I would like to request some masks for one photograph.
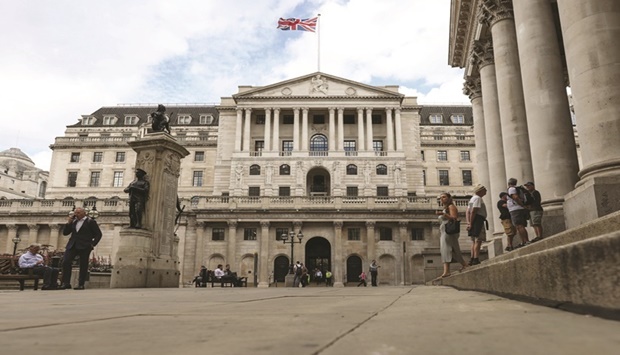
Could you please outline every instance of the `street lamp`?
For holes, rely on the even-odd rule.
[[[293,247],[295,243],[299,243],[301,244],[303,238],[303,234],[300,228],[299,232],[295,235],[294,228],[287,234],[288,233],[284,233],[281,235],[281,239],[285,245],[287,243],[291,245],[291,261],[290,265],[289,274],[293,274],[294,256],[294,249]],[[299,241],[295,241],[295,236],[297,236],[298,240]]]
[[[17,234],[13,239],[12,237],[12,241],[14,244],[13,256],[17,255],[16,254],[17,246],[21,241],[21,237],[20,239],[19,234]]]

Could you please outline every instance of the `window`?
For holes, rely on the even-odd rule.
[[[125,162],[125,152],[116,152],[116,155],[115,162]]]
[[[440,170],[438,171],[439,175],[439,182],[440,186],[449,186],[449,175],[448,170]]]
[[[285,140],[283,141],[282,142],[282,152],[291,152],[293,149],[293,141],[289,140]]]
[[[89,186],[92,187],[99,187],[100,185],[100,178],[101,172],[97,171],[92,171],[91,174]]]
[[[249,175],[260,175],[261,173],[261,169],[259,165],[253,164],[255,165],[251,165],[249,169]]]
[[[424,229],[422,228],[412,228],[411,231],[411,240],[414,241],[420,241],[424,240]]]
[[[276,228],[275,230],[276,238],[274,238],[278,241],[280,241],[282,240],[281,236],[284,234],[288,235],[289,233],[289,232],[288,228]]]
[[[353,241],[359,241],[360,239],[360,229],[358,228],[348,228],[347,231],[348,236],[348,240]]]
[[[393,240],[392,237],[392,229],[387,227],[379,227],[379,234],[380,238],[378,238],[382,241],[388,241]]]
[[[113,174],[113,187],[122,187],[123,185],[123,180],[124,172],[122,171],[115,171]]]
[[[460,153],[461,161],[470,161],[470,151],[461,151]]]
[[[205,159],[205,152],[203,151],[196,151],[195,154],[194,161],[197,162],[203,162]]]
[[[217,241],[221,241],[225,240],[225,229],[223,228],[213,228],[212,231],[212,240]]]
[[[346,153],[346,155],[350,155],[349,152],[355,152],[357,151],[356,142],[355,140],[345,140],[344,143],[344,149]]]
[[[189,115],[178,115],[177,121],[179,125],[189,125],[191,122],[191,116]]]
[[[346,196],[349,197],[357,197],[358,195],[358,187],[356,186],[347,186],[346,189]]]
[[[67,186],[70,187],[76,187],[76,183],[78,174],[78,172],[70,172],[68,173]]]
[[[429,116],[429,120],[431,124],[441,124],[443,121],[442,115],[440,114],[432,114]]]
[[[93,125],[95,123],[96,119],[93,117],[84,117],[82,120],[82,125]]]
[[[313,115],[313,124],[325,124],[325,116],[323,115]]]
[[[75,163],[79,162],[80,158],[80,153],[78,152],[72,152],[71,154],[70,161],[71,163]]]
[[[439,150],[441,151],[437,151],[437,160],[440,161],[447,161],[448,159],[447,155],[447,151]]]
[[[193,179],[192,186],[197,187],[199,187],[203,185],[203,172],[201,171],[194,171],[193,174]]]
[[[291,195],[290,192],[290,186],[280,186],[279,189],[279,196],[283,197],[287,197]]]
[[[311,137],[310,144],[310,151],[327,151],[328,149],[328,142],[327,138],[323,135],[318,134]]]
[[[244,231],[244,240],[249,241],[253,241],[257,240],[257,229],[255,228],[245,228]]]
[[[373,114],[371,120],[372,120],[372,124],[382,124],[382,116],[379,114]]]
[[[94,152],[93,155],[93,162],[102,162],[103,158],[103,152]]]
[[[353,164],[348,164],[346,168],[346,175],[356,175],[358,174],[358,170],[357,166]]]
[[[214,117],[211,115],[204,115],[204,114],[199,116],[199,123],[203,125],[206,124],[212,124],[214,120]]]
[[[374,140],[373,143],[373,150],[376,152],[382,152],[383,150],[383,141],[381,140]]]
[[[137,124],[138,120],[138,117],[136,116],[125,116],[125,119],[124,124],[127,125],[132,125]]]
[[[355,116],[350,114],[348,115],[344,115],[343,118],[343,123],[346,124],[355,124]]]
[[[265,115],[257,115],[256,118],[256,124],[259,125],[264,125],[265,123]]]
[[[464,114],[453,114],[451,117],[451,119],[452,123],[457,124],[464,124]]]
[[[387,186],[377,186],[376,190],[377,192],[377,196],[380,197],[385,197],[389,196],[389,190]]]
[[[470,170],[462,170],[463,185],[466,186],[472,186],[472,171]]]
[[[425,161],[425,153],[422,149],[422,151],[420,151],[421,156],[421,160],[424,161]]]
[[[113,116],[104,116],[103,119],[103,125],[113,125],[115,122],[115,117]]]
[[[290,175],[291,170],[289,165],[285,164],[284,164],[279,167],[279,174],[282,175]]]
[[[256,140],[255,143],[255,147],[254,151],[257,152],[262,152],[264,150],[265,142],[262,140]]]
[[[387,175],[387,166],[383,164],[380,164],[376,166],[376,175]]]
[[[256,197],[260,196],[260,187],[258,186],[250,186],[248,189],[248,196]]]
[[[423,184],[425,186],[427,185],[426,178],[426,170],[422,170],[422,174]]]
[[[282,123],[285,124],[293,124],[294,120],[294,116],[292,115],[283,115]]]

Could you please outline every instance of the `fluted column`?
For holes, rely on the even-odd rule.
[[[375,260],[375,247],[376,243],[375,236],[375,221],[367,221],[366,224],[367,249],[367,256],[368,260],[367,260],[369,264],[374,258]]]
[[[27,240],[28,245],[30,245],[38,242],[38,237],[39,225],[35,224],[28,224],[27,226],[29,230],[29,234]]]
[[[236,122],[235,141],[235,151],[239,152],[240,151],[241,151],[242,138],[243,124],[243,109],[239,108],[236,110],[237,116]]]
[[[272,150],[278,152],[280,152],[281,149],[280,144],[279,129],[280,125],[280,109],[278,108],[274,108],[273,111],[274,116],[273,120],[274,124],[273,129],[273,141]]]
[[[386,127],[387,133],[386,131],[387,141],[387,147],[386,151],[391,152],[394,150],[394,140],[393,138],[394,136],[392,118],[392,108],[387,108],[385,109],[386,113]]]
[[[302,108],[302,120],[301,141],[301,150],[305,151],[309,150],[308,141],[308,117],[309,109],[307,108]]]
[[[250,131],[251,115],[252,109],[250,108],[246,108],[245,111],[244,133],[243,142],[243,151],[249,152],[252,150],[250,146]]]
[[[271,109],[266,107],[265,112],[265,124],[264,145],[264,150],[267,152],[271,151]]]
[[[335,108],[331,107],[329,109],[329,136],[328,143],[329,145],[328,150],[330,151],[334,151],[336,147],[335,145],[336,139],[335,134]]]
[[[344,149],[344,125],[343,121],[344,113],[344,108],[338,108],[337,134],[338,138],[337,149],[339,151],[343,151]]]
[[[357,119],[358,137],[358,141],[357,148],[358,152],[365,151],[365,147],[364,124],[364,118],[363,114],[364,112],[363,108],[358,108],[357,111]]]
[[[260,221],[261,229],[260,239],[259,278],[259,282],[258,287],[269,287],[269,268],[270,262],[269,258],[270,242],[271,240],[269,230],[270,222],[265,220]]]
[[[396,268],[400,273],[400,275],[397,275],[397,282],[401,285],[407,285],[406,276],[406,270],[405,263],[406,259],[404,251],[404,244],[407,240],[408,236],[407,234],[408,226],[408,221],[398,221],[399,230],[398,237],[396,241],[397,245],[396,260],[398,267]]]
[[[497,93],[498,93],[504,152],[506,159],[510,163],[506,165],[506,176],[517,178],[520,181],[531,181],[533,177],[529,139],[521,74],[514,19],[510,0],[483,0],[483,21],[487,22],[491,28],[494,50],[494,57],[497,79]]]
[[[373,137],[372,116],[372,108],[366,108],[366,135],[367,133],[366,142],[366,147],[367,151],[373,151]]]
[[[342,257],[343,257],[342,242],[342,233],[343,221],[333,221],[334,231],[334,244],[333,261],[334,259],[333,268],[333,283],[334,287],[344,287],[343,281],[344,279],[344,267]]]
[[[299,119],[300,110],[299,108],[295,108],[293,109],[294,113],[293,134],[293,150],[297,152],[300,148],[300,141],[299,143],[300,132],[299,128],[300,124]]]
[[[231,264],[231,267],[236,264],[236,250],[237,228],[237,221],[228,221],[229,233],[228,232],[227,255],[225,263]]]
[[[396,108],[395,111],[395,129],[396,150],[399,151],[403,151],[402,134],[401,112],[400,108]]]

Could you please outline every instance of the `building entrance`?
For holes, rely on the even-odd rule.
[[[349,282],[354,283],[359,281],[359,276],[362,271],[362,259],[358,256],[350,256],[347,260],[346,277],[346,281]]]
[[[284,256],[278,256],[274,261],[274,281],[283,283],[285,282],[285,278],[289,271],[290,266],[289,259],[288,257]]]
[[[313,271],[317,268],[322,272],[323,276],[327,270],[333,271],[331,268],[331,245],[324,237],[313,237],[306,243],[305,252],[305,264],[310,274],[313,275]]]

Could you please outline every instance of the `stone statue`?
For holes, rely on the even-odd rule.
[[[142,219],[148,197],[150,187],[149,183],[145,178],[147,174],[143,169],[136,169],[136,179],[130,183],[128,187],[124,189],[124,192],[129,193],[129,199],[130,209],[129,213],[130,219],[130,228],[142,229]]]
[[[395,183],[396,185],[400,185],[401,181],[401,167],[399,163],[397,161],[394,166],[394,175]]]
[[[364,178],[365,184],[366,186],[370,186],[371,174],[371,168],[370,163],[367,162],[364,169]]]
[[[166,109],[164,105],[159,104],[157,110],[151,113],[150,115],[152,119],[152,128],[153,132],[158,132],[162,131],[166,132],[170,134],[170,130],[169,121],[168,117],[165,114]]]
[[[327,80],[323,78],[319,74],[315,76],[314,76],[311,81],[312,86],[311,93],[318,92],[325,94],[327,94],[328,84],[327,85]]]
[[[272,182],[273,170],[273,166],[270,164],[269,163],[266,167],[265,172],[266,170],[266,184],[271,184]]]
[[[236,165],[235,170],[236,184],[239,188],[243,183],[243,165],[240,163]]]

